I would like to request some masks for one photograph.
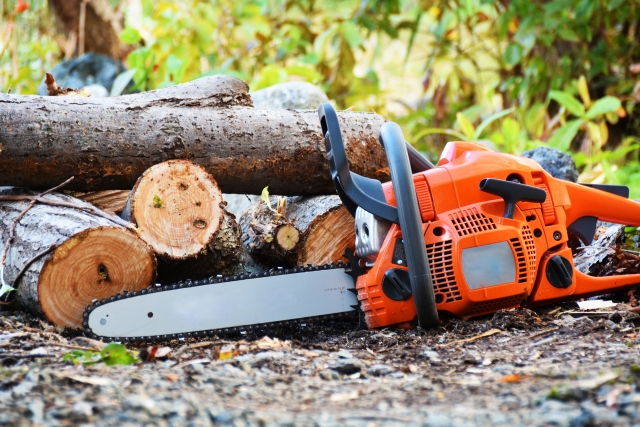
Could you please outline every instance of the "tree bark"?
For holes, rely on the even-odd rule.
[[[140,238],[117,223],[79,209],[35,203],[19,221],[16,227],[14,240],[10,246],[4,266],[4,281],[17,288],[16,297],[24,308],[47,319],[57,325],[74,328],[81,328],[83,311],[92,300],[105,298],[120,292],[141,290],[152,284],[155,277],[156,260],[152,251]],[[0,205],[0,244],[5,247],[13,221],[27,205],[29,201],[2,201]],[[53,193],[42,197],[48,201],[63,204],[73,203],[81,207],[91,207],[88,203],[60,194]],[[6,196],[32,194],[20,189],[4,187],[0,189],[0,195]]]
[[[261,201],[255,204],[241,216],[240,222],[243,232],[243,243],[254,260],[271,267],[281,266],[286,268],[311,264],[316,265],[339,261],[347,246],[355,251],[355,226],[353,218],[342,204],[338,196],[316,196],[314,197],[287,197],[285,217],[278,216]],[[272,208],[277,202],[277,198],[271,197]]]
[[[171,159],[186,159],[202,166],[215,177],[224,193],[258,194],[268,185],[272,194],[295,195],[334,194],[317,113],[312,110],[257,110],[252,108],[247,85],[231,76],[214,76],[160,90],[111,98],[74,98],[25,96],[0,94],[0,184],[48,188],[72,175],[76,178],[66,189],[80,191],[131,189],[140,175],[152,165]],[[374,113],[340,112],[339,117],[347,152],[353,171],[365,176],[388,180],[388,171],[384,151],[377,139],[384,118]]]
[[[72,48],[75,52],[65,52],[65,56],[80,55],[85,52],[94,52],[122,60],[132,51],[134,47],[126,44],[120,39],[119,35],[124,28],[124,18],[122,13],[113,9],[110,5],[108,0],[49,0],[50,7],[56,19],[56,25],[65,35],[75,37],[76,42]],[[81,11],[83,1],[85,4],[84,33],[81,28]],[[80,42],[84,40],[84,45],[81,50]]]
[[[101,210],[118,215],[122,212],[126,204],[130,194],[130,190],[106,190],[102,191],[90,192],[85,193],[77,192],[69,192],[71,196],[72,196],[90,203]]]

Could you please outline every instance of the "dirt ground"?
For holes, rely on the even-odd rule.
[[[498,312],[493,316],[470,320],[453,320],[434,330],[356,330],[357,321],[344,321],[299,325],[271,331],[259,331],[211,341],[175,341],[156,347],[129,347],[151,361],[148,351],[156,354],[155,361],[124,366],[84,365],[61,360],[64,355],[78,349],[99,348],[104,344],[56,328],[21,312],[0,312],[0,425],[57,425],[286,426],[521,426],[640,426],[640,365],[638,333],[640,315],[622,309],[578,314],[576,303],[566,303],[532,311],[525,309]]]

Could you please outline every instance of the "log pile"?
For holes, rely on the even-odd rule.
[[[272,268],[339,261],[346,247],[354,248],[354,221],[334,193],[316,111],[298,110],[254,110],[246,83],[227,76],[215,76],[157,91],[103,99],[0,95],[0,249],[0,282],[3,290],[16,289],[0,296],[0,304],[12,301],[58,325],[78,329],[85,305],[119,292],[140,290],[155,283],[168,284],[187,279],[200,279],[219,274],[254,273]],[[388,173],[384,152],[376,138],[383,119],[372,113],[340,112],[340,120],[352,169],[362,175],[387,181]],[[259,202],[238,218],[226,211],[222,193],[260,194],[267,185],[275,196]],[[53,186],[57,191],[40,192]]]

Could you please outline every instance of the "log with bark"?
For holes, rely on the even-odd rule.
[[[217,274],[229,274],[242,269],[250,261],[240,239],[241,233],[233,215],[225,211],[221,192],[214,178],[201,167],[186,160],[171,160],[153,166],[144,172],[132,190],[121,214],[123,219],[134,224],[140,237],[154,250],[158,259],[158,281],[166,285],[188,278],[197,280]]]
[[[52,193],[44,196],[25,213],[16,224],[14,236],[7,253],[2,276],[5,283],[17,289],[15,295],[24,308],[47,319],[57,325],[74,328],[81,327],[83,310],[92,300],[105,298],[120,292],[141,290],[153,283],[156,272],[156,259],[151,249],[134,233],[128,230],[121,219],[99,211],[90,204],[63,194]],[[26,195],[33,197],[36,193],[17,188],[3,187],[0,192],[0,243],[4,249],[14,222],[32,199],[24,200]]]
[[[78,192],[69,192],[69,195],[90,203],[99,209],[107,212],[119,215],[123,210],[126,204],[130,194],[130,190],[103,190],[105,191],[88,192],[84,193]]]
[[[224,193],[259,194],[267,184],[273,194],[294,195],[334,194],[324,148],[317,112],[312,110],[258,110],[253,108],[246,83],[229,76],[212,76],[160,90],[111,98],[79,98],[24,96],[0,94],[0,185],[49,188],[72,175],[77,178],[65,189],[85,192],[102,190],[131,189],[140,175],[151,166],[172,159],[186,159],[202,166],[215,177]],[[378,131],[384,120],[377,114],[344,111],[338,113],[348,155],[354,172],[370,177],[388,180],[388,170],[384,152],[378,141]]]
[[[265,265],[272,266],[292,267],[309,264],[317,265],[341,260],[346,248],[355,249],[355,227],[353,218],[342,204],[338,196],[286,197],[286,209],[281,209],[279,214],[275,213],[278,198],[271,196],[271,208],[263,201],[258,202],[243,214],[239,221],[243,231],[243,243],[254,260]]]

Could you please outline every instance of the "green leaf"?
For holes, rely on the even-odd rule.
[[[165,208],[166,206],[163,201],[162,201],[158,195],[154,195],[153,200],[153,204],[155,208]]]
[[[465,137],[465,140],[472,140],[474,136],[475,129],[472,123],[459,111],[456,115],[457,122],[461,130]]]
[[[340,26],[340,31],[346,41],[351,48],[355,48],[359,46],[363,43],[363,39],[356,24],[352,21],[344,21]]]
[[[510,114],[515,111],[515,107],[511,107],[511,108],[497,112],[484,119],[476,129],[474,133],[473,139],[475,140],[479,139],[484,129],[496,120]]]
[[[125,43],[130,44],[134,44],[139,42],[142,38],[138,30],[137,30],[133,28],[129,27],[127,28],[126,28],[121,32],[119,36],[121,40]]]
[[[510,43],[505,50],[503,57],[506,64],[512,67],[518,64],[522,59],[523,55],[522,48],[519,44],[515,43]]]
[[[113,83],[110,94],[111,97],[117,96],[121,95],[124,90],[131,80],[137,71],[137,68],[133,68],[133,69],[125,71],[117,76]]]
[[[261,197],[261,201],[262,199],[271,210],[270,200],[269,199],[269,195],[268,186],[267,186],[262,190]]]
[[[636,232],[636,231],[638,228],[639,227],[631,226],[626,226],[624,230],[625,233],[631,233]]]
[[[116,343],[110,343],[102,349],[101,354],[101,358],[104,363],[108,366],[119,365],[130,365],[134,363],[135,359],[133,355],[128,351],[124,345]]]
[[[549,93],[549,97],[557,102],[572,114],[578,117],[584,118],[585,114],[585,110],[583,105],[572,95],[568,93],[560,91],[552,90]]]
[[[515,120],[509,117],[508,117],[503,120],[501,128],[502,129],[502,133],[506,141],[513,144],[513,143],[517,142],[521,129],[520,124]]]
[[[413,136],[414,140],[418,140],[423,137],[427,135],[434,134],[444,134],[452,136],[462,141],[466,140],[466,136],[461,133],[452,129],[440,128],[425,128],[420,131]]]
[[[597,116],[609,113],[614,113],[620,108],[621,104],[620,100],[618,98],[610,96],[606,96],[593,103],[593,104],[586,114],[586,118],[590,120],[596,118]]]
[[[568,150],[573,139],[576,135],[579,129],[585,122],[583,119],[576,119],[566,123],[565,125],[561,127],[552,135],[548,141],[548,145],[554,148],[564,151]]]

